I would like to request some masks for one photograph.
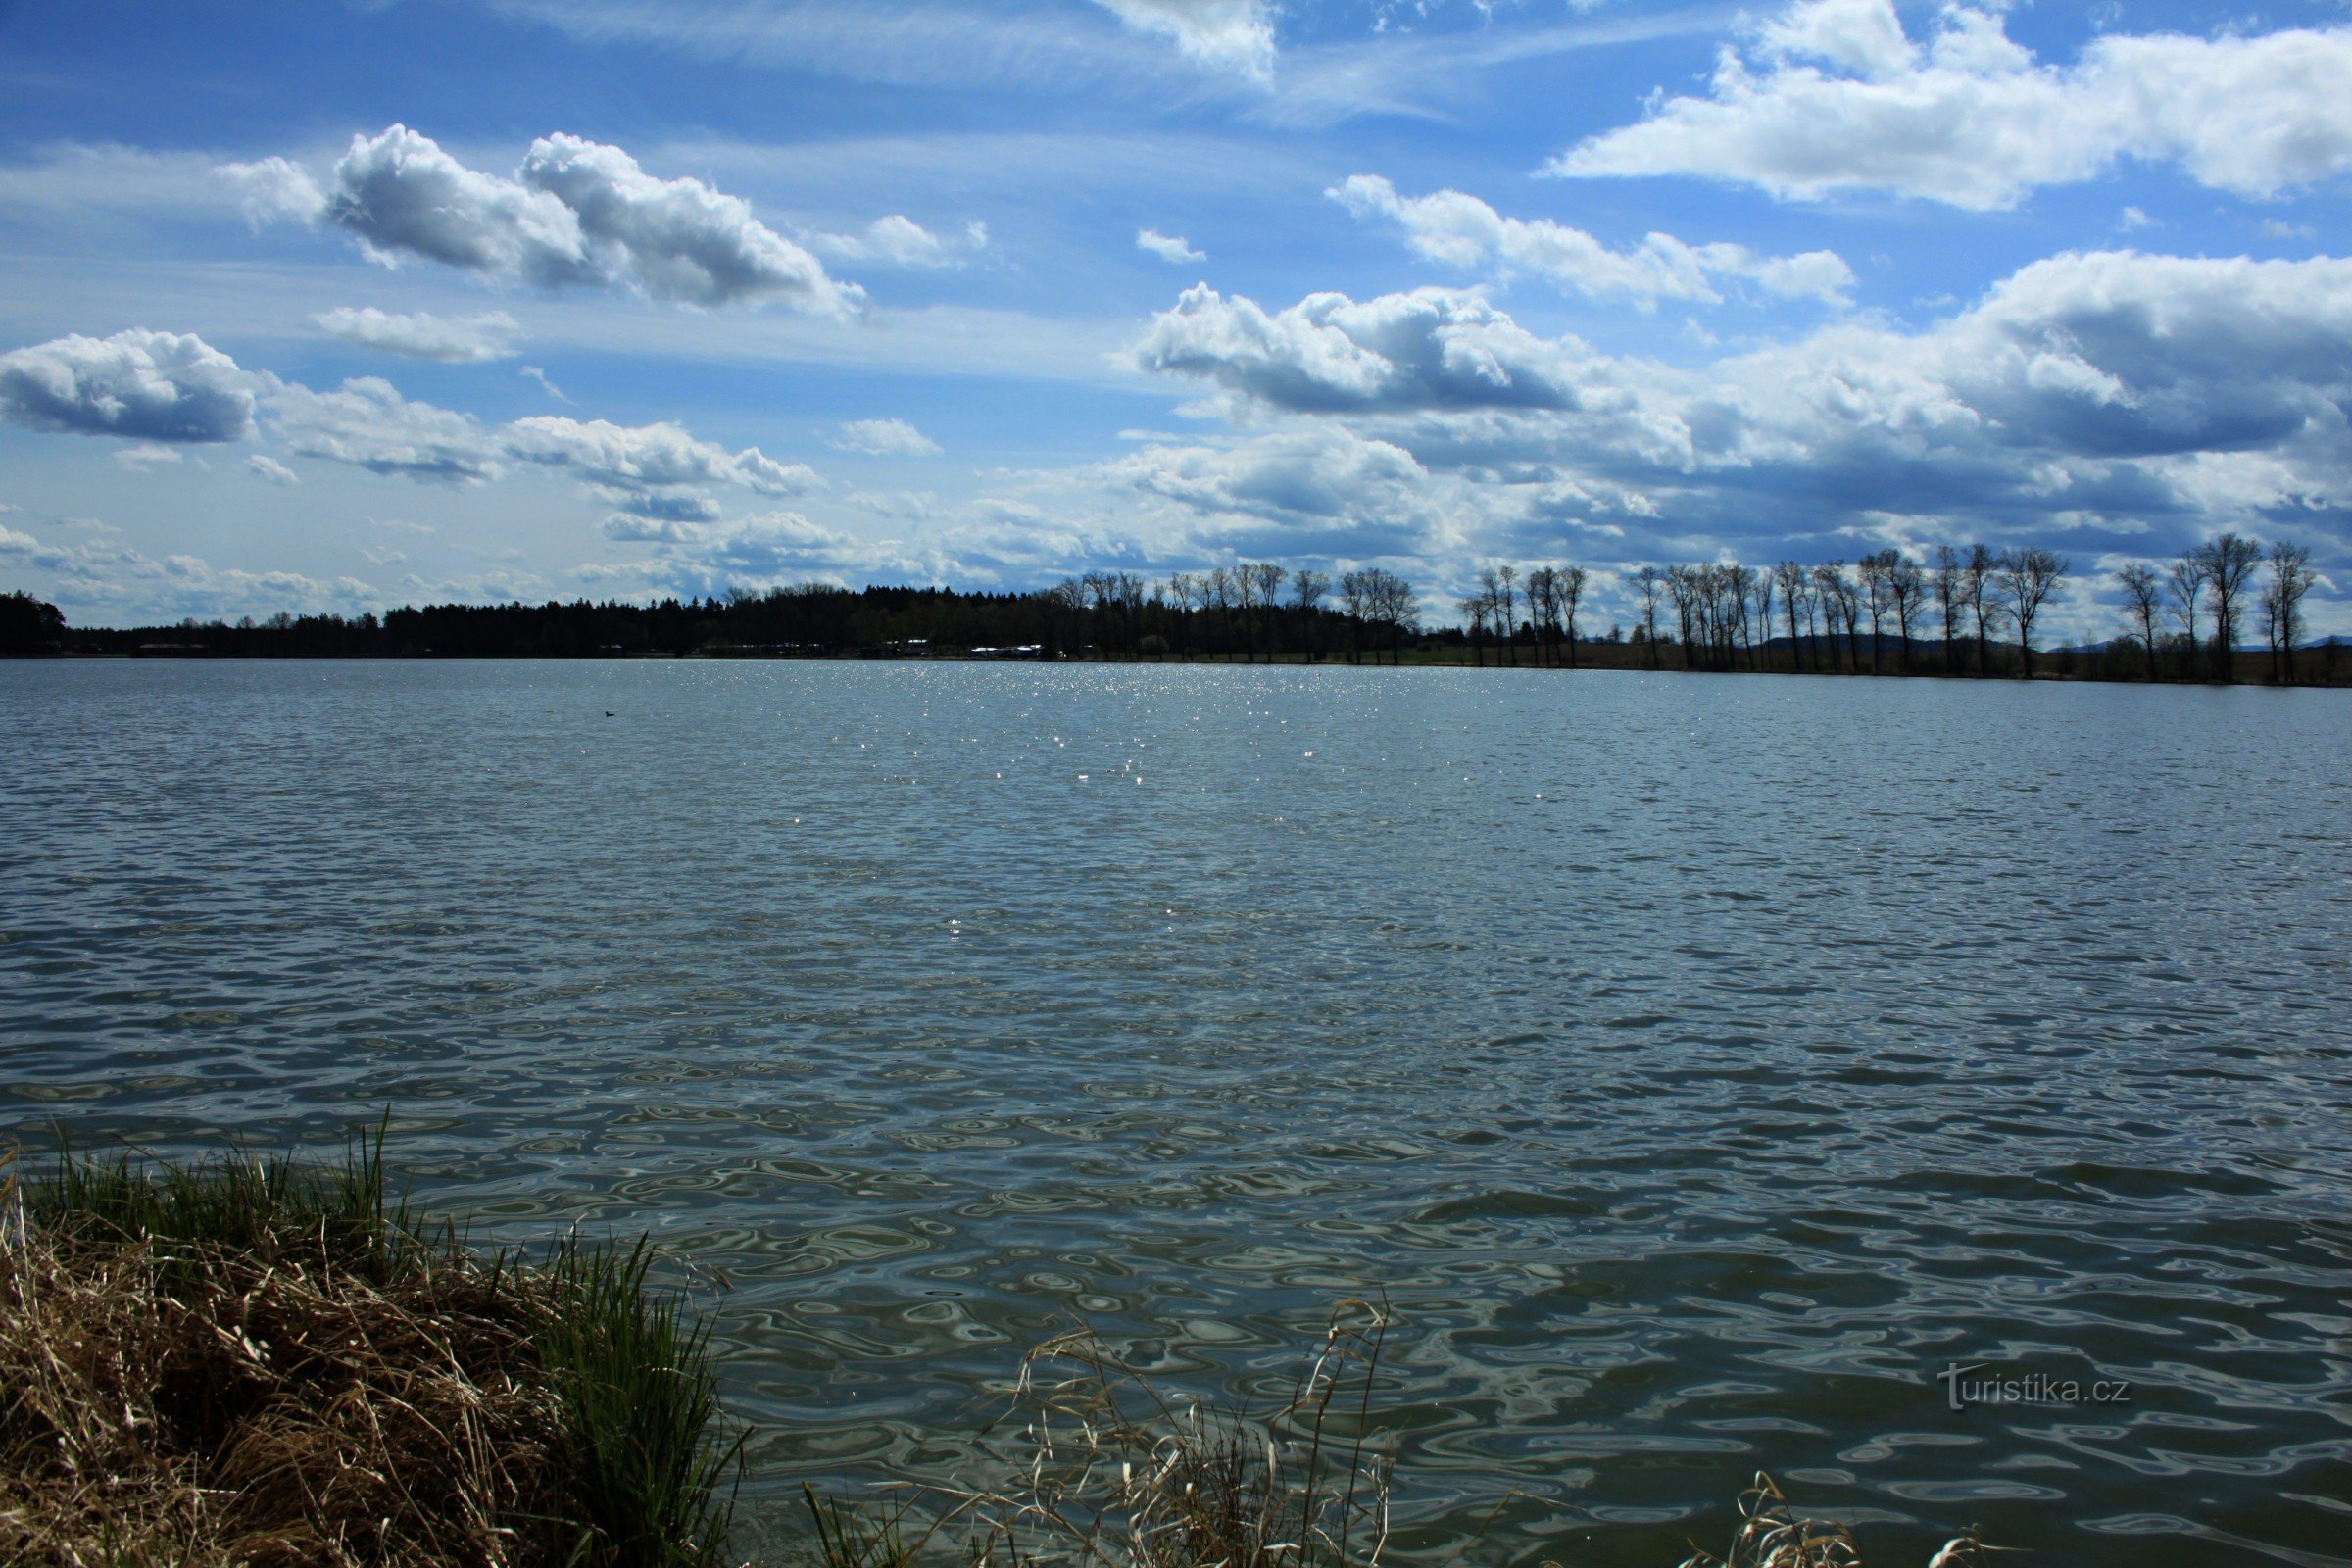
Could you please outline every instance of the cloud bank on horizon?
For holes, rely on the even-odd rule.
[[[1025,587],[1106,565],[1155,575],[1247,558],[1399,569],[1441,603],[1489,562],[1585,564],[1604,616],[1642,563],[1829,559],[1976,540],[2058,549],[2077,568],[2053,637],[2113,635],[2102,575],[2232,528],[2314,546],[2316,631],[2352,633],[2352,276],[2341,207],[2352,180],[2352,28],[2337,6],[2219,29],[2184,0],[2077,8],[1791,0],[1750,15],[1624,0],[1537,8],[1201,0],[764,4],[709,12],[483,0],[429,12],[354,10],[297,47],[252,19],[160,30],[123,53],[98,11],[35,4],[0,15],[0,38],[26,61],[111,73],[126,90],[180,70],[254,87],[126,135],[40,85],[0,112],[0,207],[20,234],[0,303],[0,573],[91,621],[376,606],[426,599],[684,594],[816,578]],[[368,59],[378,79],[360,90],[294,49]]]

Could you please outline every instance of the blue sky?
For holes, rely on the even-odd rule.
[[[2230,528],[2313,546],[2313,630],[2352,632],[2352,260],[2341,259],[2352,150],[2352,18],[2339,0],[2229,9],[2180,4],[1363,0],[439,0],[191,7],[17,0],[0,21],[0,585],[39,591],[84,624],[516,596],[642,598],[809,578],[1024,587],[1102,565],[1157,575],[1246,558],[1326,567],[1386,564],[1446,604],[1486,563],[1586,564],[1602,607],[1641,563],[1850,559],[1885,546],[2048,545],[2075,564],[2053,639],[2120,630],[2108,574]]]

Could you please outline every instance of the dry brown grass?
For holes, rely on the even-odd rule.
[[[658,1568],[710,1561],[726,1529],[714,1483],[733,1456],[708,1440],[709,1381],[699,1339],[644,1290],[643,1254],[565,1248],[546,1269],[472,1255],[452,1236],[435,1245],[381,1197],[380,1145],[338,1172],[229,1160],[192,1173],[72,1164],[26,1199],[0,1158],[0,1563],[36,1568]]]
[[[1863,1568],[1864,1560],[1859,1542],[1845,1525],[1799,1517],[1778,1484],[1760,1471],[1740,1497],[1740,1521],[1727,1553],[1721,1558],[1697,1548],[1679,1568]],[[1974,1530],[1949,1542],[1933,1558],[1928,1568],[1984,1568],[1986,1549]]]
[[[1388,1313],[1364,1301],[1348,1301],[1334,1311],[1318,1353],[1279,1406],[1260,1414],[1211,1411],[1197,1403],[1173,1404],[1087,1331],[1053,1340],[1026,1356],[1016,1388],[1001,1485],[925,1488],[870,1524],[837,1504],[809,1497],[826,1568],[910,1568],[936,1545],[975,1568],[1376,1568],[1389,1540],[1389,1462],[1372,1439],[1371,1399]]]
[[[550,1555],[544,1530],[517,1524],[544,1515],[560,1419],[532,1376],[531,1328],[515,1297],[467,1270],[447,1268],[384,1287],[299,1254],[269,1263],[183,1248],[167,1256],[155,1242],[63,1246],[34,1235],[0,1255],[0,1374],[12,1395],[0,1431],[0,1561],[76,1568],[122,1564],[206,1568],[216,1565],[505,1565]]]

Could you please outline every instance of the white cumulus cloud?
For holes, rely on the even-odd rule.
[[[748,203],[692,177],[664,180],[647,172],[622,149],[561,133],[536,140],[512,178],[468,169],[428,137],[397,123],[375,136],[356,136],[325,189],[286,159],[224,167],[223,172],[245,189],[249,215],[291,218],[344,229],[378,261],[419,256],[498,280],[546,286],[625,284],[659,298],[702,307],[778,300],[821,315],[846,315],[858,308],[861,291],[829,277],[815,256],[758,221]]]
[[[241,440],[251,433],[258,382],[231,359],[195,335],[132,329],[100,340],[76,334],[0,355],[0,420],[36,429],[118,436],[140,441],[171,443],[216,443]]]
[[[1975,305],[1915,331],[1877,321],[1840,321],[1800,339],[1689,368],[1597,353],[1574,337],[1542,338],[1476,297],[1429,289],[1360,301],[1324,293],[1278,312],[1197,288],[1156,318],[1136,355],[1141,365],[1221,388],[1246,425],[1328,424],[1399,450],[1432,474],[1476,478],[1473,513],[1590,525],[1601,510],[1633,529],[1674,528],[1674,539],[1785,534],[1794,517],[1815,528],[1881,530],[1905,517],[1940,536],[2040,537],[2080,527],[2121,533],[2160,527],[2190,537],[2219,517],[2268,529],[2282,509],[2324,520],[2352,502],[2352,260],[2185,259],[2119,251],[2056,256],[2011,274]],[[1208,458],[1157,459],[1151,489],[1204,500],[1217,494]]]
[[[380,474],[469,484],[497,478],[502,471],[498,442],[470,416],[404,398],[390,383],[373,376],[347,379],[338,390],[322,392],[293,383],[279,384],[269,400],[269,416],[289,449],[300,455],[350,464]]]
[[[1151,227],[1137,231],[1136,246],[1173,264],[1184,265],[1206,261],[1205,252],[1193,248],[1183,236],[1163,235]]]
[[[701,487],[727,483],[772,497],[797,496],[823,487],[823,480],[805,465],[776,463],[755,446],[735,453],[667,422],[636,427],[544,416],[514,420],[499,431],[502,451],[515,460],[566,472],[581,481],[589,494],[634,517],[675,523],[707,521],[719,515],[717,502]]]
[[[2002,6],[1960,2],[1944,6],[1924,41],[1909,38],[1890,0],[1800,0],[1759,30],[1749,49],[1723,51],[1707,94],[1663,99],[1642,122],[1588,139],[1551,162],[1547,172],[1572,176],[1681,174],[1752,183],[1783,197],[1816,198],[1846,189],[1875,189],[1980,210],[2014,206],[2035,187],[2089,179],[2123,157],[2178,162],[2198,182],[2244,196],[2266,196],[2352,172],[2352,100],[2340,88],[2352,69],[2352,27],[2307,28],[2202,38],[2178,33],[2099,36],[2071,68],[2043,64],[2006,34]]]
[[[1143,368],[1207,379],[1230,391],[1287,411],[1335,413],[1433,407],[1567,407],[1577,403],[1583,351],[1536,337],[1477,293],[1430,288],[1359,302],[1339,293],[1318,293],[1286,310],[1269,313],[1250,300],[1199,285],[1184,292],[1175,308],[1157,317],[1135,356]]]
[[[246,459],[244,466],[257,476],[270,483],[282,486],[294,486],[300,483],[299,476],[283,464],[264,454],[253,454]]]

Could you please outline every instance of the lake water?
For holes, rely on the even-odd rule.
[[[1398,1316],[1387,1362],[1410,1547],[1433,1550],[1488,1520],[1479,1562],[1671,1564],[1693,1534],[1720,1550],[1737,1488],[1767,1466],[1811,1509],[1862,1522],[1879,1563],[1915,1562],[1970,1522],[2037,1562],[2352,1563],[2352,700],[2339,693],[1497,671],[758,662],[239,663],[0,663],[0,1135],[130,1136],[163,1150],[337,1136],[390,1106],[396,1155],[496,1236],[542,1237],[570,1219],[656,1234],[732,1287],[709,1292],[733,1410],[757,1425],[754,1521],[784,1519],[800,1479],[947,1474],[1033,1343],[1083,1318],[1180,1392],[1239,1399],[1293,1372],[1332,1301],[1384,1291]],[[1949,1408],[1939,1371],[1974,1362],[2008,1376],[2128,1384],[2123,1401]]]

